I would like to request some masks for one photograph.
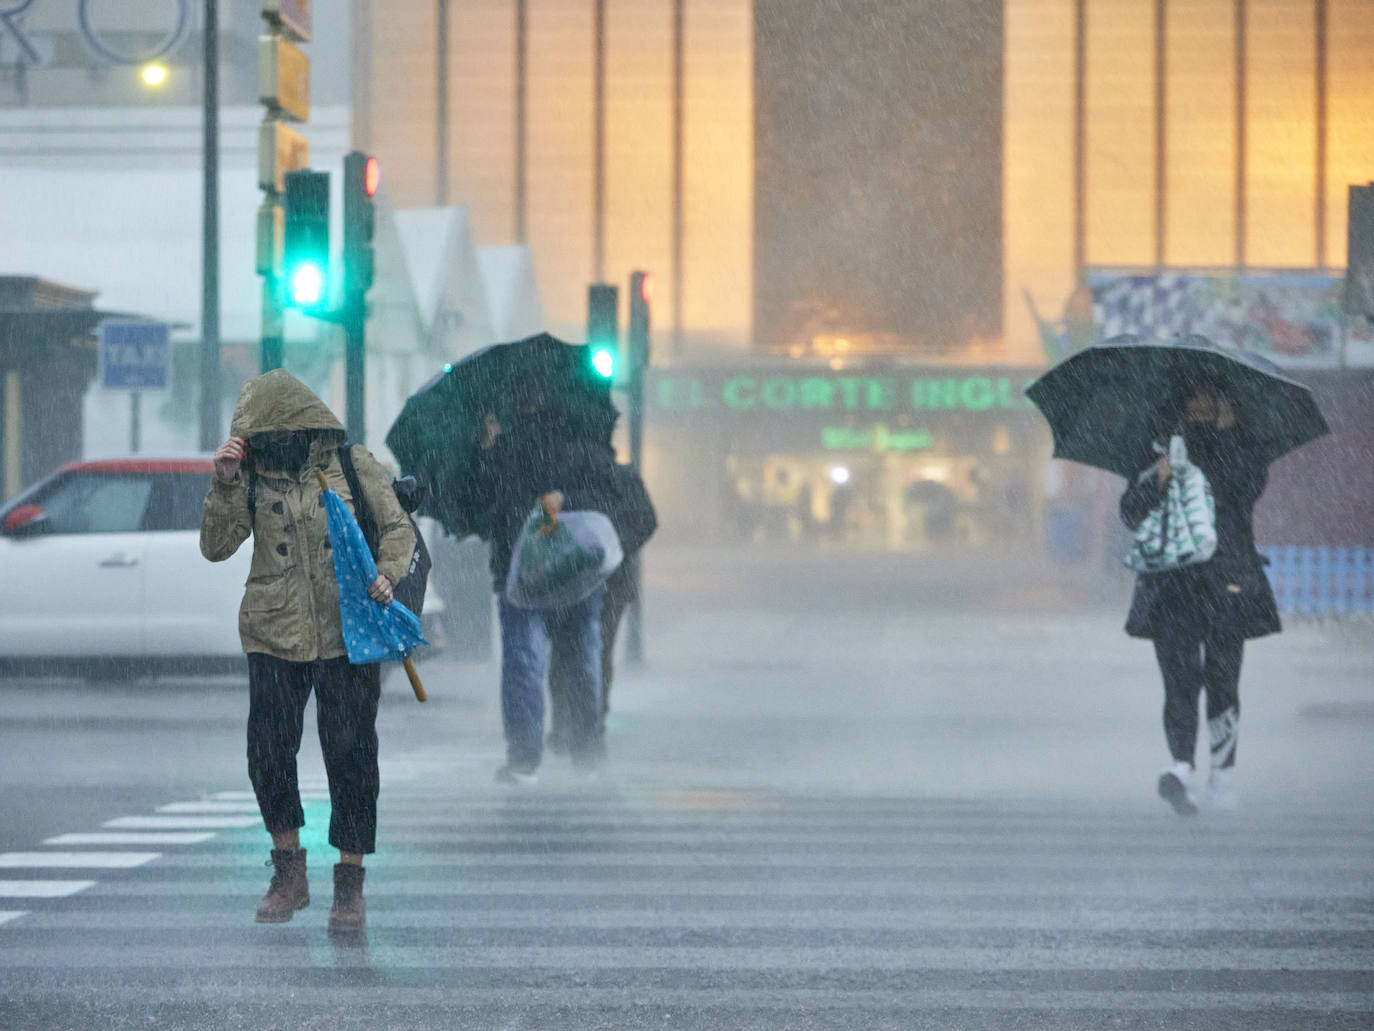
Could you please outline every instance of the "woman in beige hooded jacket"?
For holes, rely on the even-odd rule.
[[[284,922],[309,903],[305,851],[299,846],[299,829],[304,823],[295,769],[305,707],[312,689],[316,695],[319,731],[333,805],[328,839],[342,854],[335,868],[335,897],[330,919],[331,930],[360,929],[364,921],[362,856],[375,850],[376,801],[379,788],[375,723],[380,693],[379,666],[349,664],[343,639],[337,587],[316,469],[356,515],[356,506],[338,455],[347,437],[340,422],[308,388],[281,369],[246,382],[236,405],[229,439],[216,451],[214,482],[204,504],[200,550],[209,561],[225,561],[251,534],[254,553],[239,616],[240,638],[249,663],[248,765],[259,806],[273,840],[271,885],[257,912],[258,922]],[[412,525],[395,496],[386,470],[360,445],[350,451],[358,483],[379,530],[378,578],[369,592],[375,601],[389,603],[394,585],[406,574],[415,543]]]

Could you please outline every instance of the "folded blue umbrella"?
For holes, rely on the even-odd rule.
[[[359,526],[341,498],[330,488],[322,473],[318,475],[322,489],[321,502],[325,510],[337,583],[344,639],[350,663],[361,664],[388,661],[404,661],[418,698],[423,701],[423,692],[408,655],[419,645],[428,643],[423,636],[419,618],[397,600],[384,605],[373,600],[367,592],[378,576],[375,561]]]

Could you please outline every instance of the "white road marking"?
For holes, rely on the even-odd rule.
[[[180,830],[241,828],[260,825],[262,821],[260,816],[223,816],[163,815],[161,816],[133,816],[117,818],[106,822],[102,826],[113,829],[138,830]]]
[[[93,886],[97,882],[89,880],[0,880],[0,898],[59,898],[72,896]]]
[[[179,802],[159,806],[156,811],[162,813],[242,814],[259,813],[259,808],[256,802],[217,801]]]
[[[0,868],[91,868],[126,869],[141,866],[160,857],[160,852],[18,852],[0,853]]]
[[[253,791],[224,791],[211,794],[208,800],[215,801],[231,801],[256,802],[256,797]],[[328,801],[330,797],[327,789],[308,789],[302,788],[299,795],[303,801]]]
[[[12,911],[0,910],[0,925],[3,925],[22,916],[26,915],[26,911]]]
[[[197,844],[215,837],[214,832],[112,832],[68,833],[47,839],[42,844],[50,846],[103,845],[162,845]]]

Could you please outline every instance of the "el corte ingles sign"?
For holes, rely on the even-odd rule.
[[[973,413],[1027,411],[1032,407],[1022,391],[1033,378],[1024,372],[948,375],[917,373],[907,376],[779,373],[769,370],[726,373],[714,370],[705,372],[667,372],[650,374],[649,403],[664,412],[721,411],[739,414],[794,413],[888,413],[950,411]]]

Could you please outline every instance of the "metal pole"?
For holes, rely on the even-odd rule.
[[[345,302],[343,325],[345,336],[345,404],[346,432],[351,443],[366,444],[365,379],[365,316],[366,310],[365,295],[351,291]]]
[[[448,109],[448,87],[449,69],[448,65],[449,7],[448,0],[437,0],[437,24],[436,125],[436,182],[435,197],[437,206],[445,206],[448,202],[448,154],[449,150],[448,131],[449,114]]]
[[[213,451],[220,441],[220,349],[218,179],[218,27],[217,0],[204,0],[203,160],[202,286],[199,448],[203,451]]]
[[[277,279],[272,275],[265,275],[263,279],[262,312],[261,371],[266,372],[284,366],[284,316],[278,296]]]
[[[134,390],[130,392],[130,454],[138,454],[141,450],[141,391]],[[205,450],[212,450],[215,445]]]
[[[644,660],[642,554],[634,556],[634,565],[631,571],[633,579],[633,596],[627,612],[626,643],[626,660],[633,666],[643,666]],[[644,371],[640,362],[635,360],[632,369],[628,392],[630,448],[630,465],[637,475],[642,475],[643,425],[644,421]]]

